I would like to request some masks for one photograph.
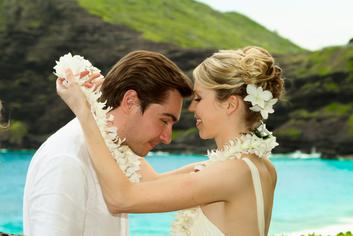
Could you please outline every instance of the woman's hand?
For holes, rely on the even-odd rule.
[[[81,90],[79,85],[74,81],[74,76],[71,70],[69,68],[66,72],[66,78],[58,78],[56,82],[56,88],[58,94],[61,98],[69,107],[77,117],[87,114],[87,112],[90,112],[90,107],[87,101],[85,96]],[[90,88],[94,86],[93,90],[99,89],[103,81],[102,76],[98,73],[91,75],[89,79],[84,85],[85,87]],[[80,78],[84,77],[90,72],[85,71],[80,74]]]
[[[93,73],[93,74],[89,76],[89,78],[85,84],[83,85],[88,88],[93,88],[93,91],[101,90],[100,89],[104,81],[104,77],[99,73]],[[87,75],[90,72],[86,71],[85,71],[80,74],[80,78]]]

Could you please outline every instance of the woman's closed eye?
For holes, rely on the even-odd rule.
[[[201,101],[201,97],[197,95],[194,95],[194,96],[193,100],[197,102]]]

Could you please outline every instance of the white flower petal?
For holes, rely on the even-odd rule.
[[[248,84],[246,88],[247,94],[253,95],[251,94],[256,94],[257,92],[257,87],[255,85],[251,84],[249,84],[249,86]]]
[[[267,119],[268,118],[268,114],[267,110],[261,110],[260,112],[262,117],[264,118],[262,119]]]
[[[264,90],[261,96],[262,97],[264,101],[269,101],[273,97],[271,92],[269,90],[265,90],[265,92]]]

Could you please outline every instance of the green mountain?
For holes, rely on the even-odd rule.
[[[142,33],[144,38],[155,42],[170,43],[186,48],[207,48],[226,49],[243,47],[249,45],[257,45],[262,46],[276,53],[287,53],[304,51],[300,47],[269,30],[245,16],[235,12],[223,13],[217,11],[202,3],[191,0],[180,0],[176,1],[164,0],[147,0],[143,1],[135,0],[114,1],[108,0],[78,0],[79,4],[89,12],[100,17],[105,21],[114,24],[122,24]]]
[[[347,45],[347,46],[333,47],[326,48],[318,51],[293,55],[286,55],[278,58],[284,69],[287,80],[287,102],[282,108],[281,112],[283,113],[280,124],[274,124],[277,129],[275,133],[279,136],[284,144],[282,148],[291,150],[300,149],[308,151],[314,146],[327,156],[331,156],[337,153],[344,155],[353,154],[353,149],[350,144],[353,143],[353,80],[353,45]]]
[[[45,139],[74,116],[57,96],[55,90],[55,77],[52,73],[55,62],[59,57],[68,52],[81,55],[88,59],[105,74],[118,59],[132,50],[143,49],[158,51],[168,56],[190,75],[192,70],[205,58],[213,53],[219,46],[211,41],[217,36],[223,36],[216,40],[234,38],[232,47],[238,47],[243,44],[259,44],[277,52],[291,52],[287,54],[277,54],[277,60],[283,68],[286,79],[287,101],[278,105],[275,113],[267,122],[269,128],[275,131],[280,145],[275,152],[289,152],[297,150],[308,151],[313,147],[329,157],[339,154],[346,155],[353,153],[353,101],[353,45],[328,48],[318,51],[310,52],[299,49],[291,50],[285,40],[279,42],[271,38],[277,36],[245,17],[235,13],[220,13],[202,4],[192,1],[175,1],[174,5],[166,1],[112,1],[110,8],[107,0],[86,1],[64,0],[0,0],[0,98],[11,115],[11,127],[4,132],[0,132],[0,148],[37,148]],[[175,151],[188,151],[205,153],[212,143],[201,141],[194,126],[193,115],[185,110],[180,121],[175,128],[173,145],[158,147],[162,150]],[[130,24],[139,22],[141,27],[135,28],[123,22],[115,23],[116,19],[124,19]],[[233,36],[222,37],[226,34],[223,25],[235,30]],[[203,29],[204,35],[196,40],[187,40],[196,32],[201,33]],[[152,25],[160,30],[148,33]],[[196,26],[207,22],[207,29]],[[187,43],[198,43],[204,46],[192,46]],[[216,19],[223,23],[218,27]],[[189,26],[190,35],[185,30]],[[169,35],[170,41],[163,36]],[[252,40],[260,40],[262,44]]]

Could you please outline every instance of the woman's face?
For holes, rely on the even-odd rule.
[[[221,135],[224,130],[226,122],[226,112],[225,103],[219,102],[216,98],[216,93],[213,89],[208,89],[202,85],[196,80],[194,87],[194,96],[192,102],[189,107],[189,111],[194,113],[194,116],[196,120],[196,127],[198,128],[200,137],[203,139],[214,139],[218,136]]]

